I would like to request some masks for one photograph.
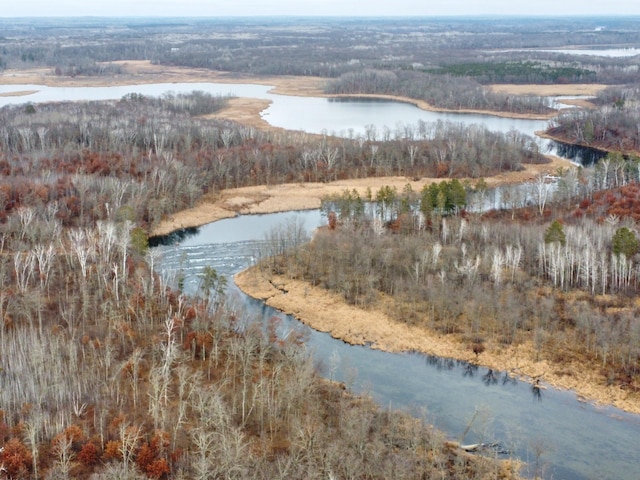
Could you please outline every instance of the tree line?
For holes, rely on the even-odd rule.
[[[547,133],[568,142],[626,154],[637,154],[640,150],[640,131],[638,127],[640,116],[638,107],[640,98],[640,93],[637,83],[623,87],[610,87],[599,93],[593,101],[598,107],[591,109],[576,109],[565,113],[555,118]]]
[[[331,94],[377,94],[401,96],[423,100],[436,107],[455,110],[480,110],[500,112],[521,113],[548,114],[554,111],[548,106],[545,97],[535,96],[516,96],[490,91],[470,77],[442,73],[438,74],[407,70],[381,70],[366,69],[346,73],[326,84],[325,92]]]

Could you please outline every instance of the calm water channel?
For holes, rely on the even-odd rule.
[[[229,288],[229,299],[253,317],[262,320],[278,315],[282,320],[282,329],[304,329],[308,337],[308,346],[323,374],[351,385],[356,392],[369,392],[381,405],[408,409],[423,416],[458,441],[472,419],[471,428],[462,441],[466,443],[495,441],[529,464],[526,474],[532,476],[541,466],[545,478],[566,479],[638,479],[640,475],[640,416],[626,414],[613,408],[599,408],[578,401],[573,393],[548,388],[535,393],[529,384],[511,379],[500,373],[458,362],[415,354],[390,354],[365,347],[350,346],[327,335],[303,327],[298,322],[267,307],[263,303],[247,298],[233,284]],[[272,100],[271,106],[263,112],[263,117],[275,126],[317,133],[334,133],[344,136],[356,136],[414,124],[439,120],[482,124],[491,129],[505,132],[514,129],[530,135],[547,127],[547,121],[517,120],[483,115],[445,114],[423,111],[411,105],[396,102],[336,101],[320,98],[291,97],[269,94],[269,87],[256,85],[194,83],[190,84],[163,84],[89,88],[55,88],[36,85],[0,85],[0,93],[35,90],[33,95],[0,97],[0,105],[72,100],[98,100],[117,99],[128,93],[159,95],[170,90],[176,93],[194,90]],[[186,235],[173,237],[169,246],[156,246],[155,250],[161,258],[161,273],[171,279],[181,271],[185,276],[185,286],[195,292],[202,267],[209,265],[221,273],[230,276],[252,264],[264,243],[265,233],[292,216],[303,219],[309,232],[324,222],[318,210],[227,219],[193,230]]]
[[[229,290],[229,303],[246,311],[249,317],[263,322],[275,316],[281,319],[283,332],[294,329],[305,331],[307,344],[323,375],[347,383],[355,391],[368,393],[384,407],[402,408],[425,418],[457,441],[475,416],[469,433],[462,439],[464,443],[499,442],[502,447],[529,464],[524,474],[533,476],[540,467],[544,478],[565,479],[638,479],[640,468],[638,462],[640,431],[640,416],[627,414],[614,408],[602,408],[578,401],[574,393],[548,388],[535,393],[530,384],[507,377],[504,373],[455,361],[412,353],[392,354],[365,347],[349,345],[303,326],[294,319],[244,295],[232,284]],[[186,290],[197,291],[199,273],[208,265],[230,277],[253,263],[264,245],[267,232],[293,218],[303,222],[308,233],[325,222],[318,210],[254,216],[243,216],[213,223],[170,238],[167,245],[155,246],[162,275],[170,281],[180,271],[184,276]]]

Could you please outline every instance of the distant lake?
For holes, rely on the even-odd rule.
[[[250,84],[198,83],[161,83],[105,87],[52,87],[31,84],[15,85],[0,85],[0,94],[35,91],[30,95],[10,96],[0,96],[0,106],[61,101],[82,101],[117,100],[128,94],[135,93],[158,97],[168,92],[185,93],[197,90],[216,95],[226,95],[271,100],[271,104],[261,116],[273,126],[312,133],[325,133],[343,136],[362,135],[374,128],[380,137],[386,129],[393,130],[408,125],[416,125],[419,121],[428,122],[445,121],[481,124],[492,130],[506,132],[515,129],[532,136],[535,131],[546,129],[548,121],[504,118],[491,115],[431,112],[423,110],[411,104],[393,101],[371,99],[307,97],[280,95],[269,93],[271,86]]]
[[[595,48],[587,49],[578,48],[564,49],[515,49],[501,50],[507,52],[511,51],[516,52],[539,52],[558,53],[571,55],[594,56],[614,58],[619,57],[619,58],[637,56],[635,55],[640,55],[640,48],[631,47],[629,48],[611,48],[593,49]]]
[[[166,93],[187,93],[196,90],[216,95],[229,95],[247,98],[266,99],[272,103],[261,114],[262,118],[273,126],[291,130],[299,130],[311,133],[334,135],[349,138],[367,136],[372,139],[381,140],[401,135],[408,129],[417,129],[419,124],[432,124],[438,121],[482,125],[490,130],[502,132],[517,131],[534,137],[536,131],[546,131],[549,122],[545,120],[516,119],[489,115],[448,112],[436,112],[423,110],[410,103],[387,100],[356,98],[336,98],[289,96],[270,93],[271,86],[252,84],[200,83],[167,83],[98,87],[51,87],[33,84],[11,85],[0,85],[0,95],[21,92],[36,92],[26,95],[0,96],[0,106],[34,103],[69,101],[92,101],[117,100],[128,94],[135,93],[158,97]],[[555,153],[554,143],[543,139],[538,139],[541,151]],[[568,97],[549,97],[549,102],[555,104],[556,99],[561,100]]]
[[[568,54],[573,55],[595,56],[606,57],[630,57],[640,55],[640,49],[636,48],[627,48],[605,49],[581,49],[577,48],[575,49],[560,49],[538,50],[537,51]]]

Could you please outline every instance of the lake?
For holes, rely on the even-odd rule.
[[[632,57],[640,54],[640,48],[632,47],[624,47],[622,48],[574,48],[542,49],[533,48],[531,49],[517,49],[499,50],[496,52],[536,52],[557,53],[570,55],[591,56],[595,56],[613,58],[619,58]]]
[[[164,92],[185,93],[197,90],[216,95],[228,95],[269,100],[272,104],[261,113],[262,118],[273,126],[291,130],[298,130],[310,133],[335,135],[347,138],[365,137],[382,140],[386,137],[393,138],[397,131],[401,136],[407,127],[417,132],[419,124],[429,125],[439,121],[482,125],[490,130],[502,132],[517,131],[535,138],[542,153],[559,155],[556,142],[535,136],[535,132],[546,130],[550,123],[546,120],[518,119],[479,114],[425,111],[409,103],[373,99],[306,97],[279,95],[270,93],[271,86],[250,84],[198,83],[159,83],[151,84],[104,87],[50,87],[32,84],[14,85],[0,85],[0,95],[15,92],[36,91],[30,95],[12,96],[0,96],[0,106],[59,101],[80,101],[117,100],[130,93],[138,93],[151,96],[161,96]],[[563,108],[559,100],[576,97],[560,97],[549,97],[549,102]]]
[[[532,136],[537,131],[546,129],[548,122],[544,120],[513,119],[487,115],[433,112],[422,110],[412,104],[391,101],[364,99],[333,99],[329,98],[288,96],[269,93],[272,87],[251,84],[197,83],[161,83],[151,84],[105,87],[50,87],[32,84],[14,85],[0,85],[0,95],[15,92],[36,91],[30,95],[10,96],[0,96],[0,106],[60,101],[117,100],[130,93],[138,93],[151,96],[161,96],[164,92],[185,93],[197,90],[217,95],[226,95],[271,100],[271,104],[261,116],[273,126],[294,130],[301,130],[311,133],[330,133],[345,136],[363,135],[374,126],[380,136],[386,128],[392,130],[405,125],[415,125],[420,121],[427,122],[446,121],[482,124],[491,130],[506,132],[515,129]]]

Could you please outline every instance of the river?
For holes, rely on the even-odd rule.
[[[309,329],[290,317],[245,296],[232,284],[229,289],[229,303],[260,322],[275,317],[281,319],[281,330],[304,330],[307,345],[324,376],[347,383],[356,393],[369,393],[382,407],[401,408],[423,417],[453,439],[466,443],[495,442],[529,464],[523,473],[531,477],[542,468],[543,477],[570,480],[597,478],[638,479],[637,441],[640,437],[640,417],[609,407],[597,407],[578,400],[573,392],[555,389],[546,385],[536,392],[529,383],[516,380],[502,373],[460,362],[413,353],[392,354],[360,346],[351,346],[326,334]],[[207,264],[229,277],[253,264],[265,242],[266,232],[293,218],[303,223],[308,233],[325,222],[318,210],[227,218],[170,238],[166,243],[155,247],[162,273],[168,281],[178,272],[184,275],[185,289],[195,293],[198,285],[198,275]],[[471,421],[471,429],[464,439],[460,438]]]
[[[327,335],[307,329],[295,321],[244,295],[232,283],[228,293],[230,300],[252,317],[262,320],[278,315],[282,320],[282,329],[304,329],[316,362],[325,375],[348,384],[357,392],[369,392],[381,405],[408,409],[417,415],[426,415],[427,419],[454,439],[459,439],[471,421],[471,428],[462,441],[466,443],[497,441],[506,450],[529,464],[524,473],[532,477],[541,466],[545,478],[577,479],[598,478],[638,479],[637,443],[640,438],[640,416],[627,414],[612,408],[600,408],[578,401],[573,393],[550,388],[534,391],[529,384],[509,378],[500,373],[458,362],[415,354],[391,354],[364,347],[350,346]],[[176,93],[194,90],[272,100],[271,105],[262,116],[274,126],[317,133],[337,133],[344,136],[377,135],[419,122],[450,121],[481,124],[498,131],[516,130],[530,135],[547,127],[547,121],[509,119],[494,116],[427,112],[409,104],[385,101],[328,100],[324,98],[290,97],[271,94],[268,86],[225,84],[163,84],[110,87],[57,88],[34,85],[0,86],[0,93],[36,90],[34,94],[23,96],[0,96],[0,105],[72,100],[98,100],[117,99],[129,93],[160,95],[168,90]],[[157,246],[154,251],[161,257],[161,273],[170,280],[181,271],[185,274],[185,287],[195,293],[198,273],[208,264],[224,275],[231,276],[255,262],[266,231],[293,215],[304,218],[308,232],[323,222],[319,211],[300,212],[227,219],[196,229],[181,237],[173,236],[169,246]]]

